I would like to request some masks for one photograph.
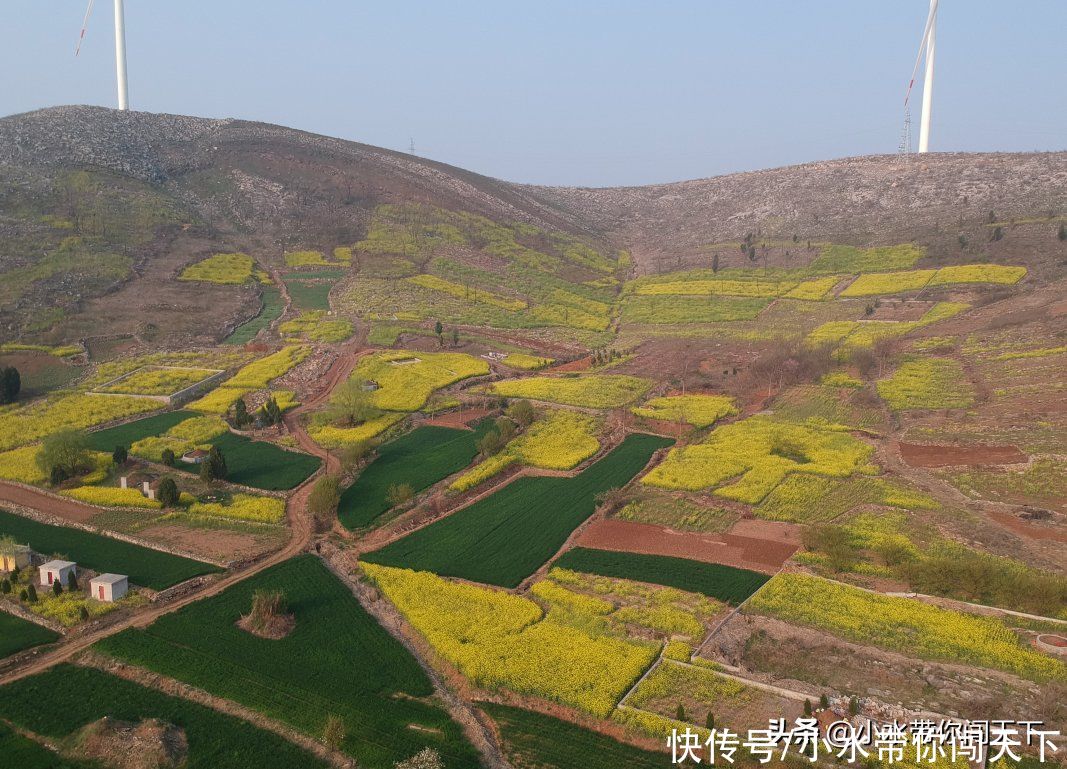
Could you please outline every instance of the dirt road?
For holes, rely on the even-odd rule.
[[[188,595],[138,613],[122,621],[88,633],[71,635],[59,646],[34,658],[31,664],[8,672],[0,677],[0,685],[41,672],[55,665],[69,660],[98,641],[131,627],[145,628],[159,618],[192,603],[218,594],[235,584],[303,552],[310,544],[314,534],[313,523],[308,511],[308,499],[321,470],[301,484],[288,499],[286,510],[291,539],[284,548],[241,570],[233,572]],[[345,379],[363,352],[361,338],[356,338],[342,346],[341,353],[324,378],[323,386],[304,404],[287,415],[286,424],[302,448],[334,465],[340,465],[336,457],[328,457],[327,452],[312,441],[300,424],[299,414],[318,406],[327,400],[333,388]],[[54,512],[56,502],[63,502],[43,492],[35,493],[22,487],[5,484],[0,489],[0,495],[6,494],[8,489],[26,493],[24,506]],[[96,514],[98,510],[90,508]]]
[[[0,503],[4,502],[45,512],[76,523],[86,523],[93,517],[100,514],[102,510],[69,498],[58,496],[42,490],[31,488],[14,483],[0,480]]]

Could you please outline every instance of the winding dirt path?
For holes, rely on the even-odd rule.
[[[57,664],[68,661],[100,640],[132,627],[145,628],[161,617],[195,602],[218,594],[232,586],[304,551],[310,546],[314,533],[312,518],[308,513],[308,502],[314,483],[322,472],[321,468],[294,491],[287,501],[286,512],[290,535],[289,542],[281,549],[239,570],[232,572],[196,591],[133,615],[121,621],[93,631],[68,635],[57,647],[34,658],[31,663],[0,675],[0,685],[39,673]],[[343,345],[337,359],[328,371],[319,390],[301,406],[289,413],[284,421],[300,446],[310,453],[324,459],[326,472],[338,468],[339,461],[312,441],[300,423],[299,415],[320,405],[327,400],[334,387],[345,379],[364,352],[362,336],[358,336]],[[66,502],[43,492],[35,493],[23,487],[0,483],[0,497],[10,491],[17,492],[27,501],[19,503],[24,506],[45,511],[54,511],[57,503]],[[89,508],[94,515],[100,512],[94,508]]]

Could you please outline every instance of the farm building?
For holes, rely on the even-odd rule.
[[[187,452],[181,456],[182,463],[198,465],[201,464],[207,460],[209,453],[202,449],[194,449]]]
[[[77,572],[76,564],[72,562],[59,560],[52,560],[40,566],[39,572],[40,578],[40,585],[46,587],[51,587],[55,581],[59,581],[61,585],[66,585],[71,574],[76,576]]]
[[[19,569],[27,568],[31,564],[32,556],[32,551],[28,545],[22,545],[11,543],[0,542],[0,571],[10,572]]]
[[[90,580],[90,593],[93,598],[105,602],[114,602],[125,596],[128,591],[128,576],[108,573],[100,575]]]

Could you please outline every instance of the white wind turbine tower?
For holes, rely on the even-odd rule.
[[[925,153],[929,151],[929,143],[934,71],[935,49],[936,18],[939,0],[930,0],[929,13],[910,81],[906,92],[905,107],[906,112],[919,67],[925,56],[925,72],[918,152]]]
[[[115,49],[118,104],[118,110],[128,110],[128,94],[124,22],[124,7],[123,0],[114,0]],[[94,0],[89,0],[87,8],[76,49],[76,56],[80,53],[80,49],[85,36],[88,23],[94,4]]]

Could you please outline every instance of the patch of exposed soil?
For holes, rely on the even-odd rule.
[[[253,621],[250,615],[242,616],[236,624],[239,628],[252,635],[269,640],[280,640],[286,637],[292,632],[296,625],[295,616],[291,614],[282,614],[268,617],[258,623]]]
[[[898,449],[905,463],[914,467],[938,467],[1022,464],[1028,461],[1030,457],[1014,445],[989,445],[951,446],[931,444],[918,444],[898,442]]]
[[[448,413],[437,416],[422,423],[425,426],[436,426],[470,430],[472,423],[479,421],[492,413],[491,410],[483,408],[472,408]]]
[[[617,551],[676,557],[749,569],[771,574],[776,573],[798,548],[798,544],[791,543],[780,538],[770,539],[726,533],[679,532],[656,525],[612,519],[600,519],[592,522],[581,534],[575,544],[579,546]]]
[[[587,356],[551,367],[550,371],[560,373],[579,372],[588,370],[592,365],[592,358]]]
[[[825,692],[867,698],[914,712],[923,711],[973,718],[1035,718],[1053,725],[1063,721],[1064,712],[1057,699],[1063,691],[1055,685],[1036,686],[1011,675],[959,665],[926,661],[850,642],[813,629],[795,626],[772,618],[741,614],[731,620],[700,652],[712,658],[741,666],[747,676],[816,696]]]
[[[233,531],[190,527],[177,524],[161,523],[144,529],[138,532],[138,536],[213,559],[225,561],[242,560],[257,555],[270,547],[274,542],[254,535]]]
[[[135,724],[105,717],[84,727],[75,738],[71,752],[82,758],[98,761],[109,767],[117,769],[165,769],[183,764],[188,751],[187,739],[183,730],[171,724],[155,719],[145,720]]]
[[[1036,524],[1022,519],[1010,513],[994,511],[987,512],[988,517],[1007,528],[1016,534],[1029,539],[1040,540],[1049,540],[1063,543],[1067,543],[1067,533],[1062,530]]]

